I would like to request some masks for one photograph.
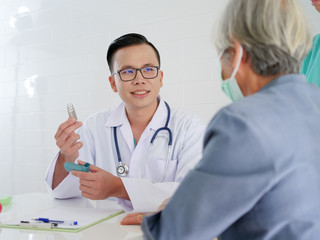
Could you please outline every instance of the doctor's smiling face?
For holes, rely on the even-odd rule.
[[[139,44],[137,45],[128,46],[117,50],[114,54],[113,59],[112,76],[109,77],[109,81],[113,91],[118,93],[121,98],[125,103],[127,109],[133,110],[142,109],[149,109],[154,112],[158,104],[157,97],[162,86],[163,72],[158,69],[159,63],[155,50],[150,46],[146,44]]]

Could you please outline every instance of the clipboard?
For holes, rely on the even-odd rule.
[[[83,208],[61,207],[55,207],[42,211],[38,212],[32,215],[22,217],[18,219],[7,221],[0,223],[0,228],[28,229],[31,230],[40,230],[62,232],[71,232],[76,233],[95,225],[118,215],[124,213],[124,211],[114,210],[99,208]],[[60,224],[56,227],[52,228],[42,227],[41,226],[33,227],[32,225],[28,226],[20,226],[20,221],[31,221],[31,220],[39,217],[43,217],[53,219],[74,220],[78,222],[78,224],[73,226]]]

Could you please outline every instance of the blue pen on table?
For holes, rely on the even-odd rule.
[[[41,221],[45,223],[55,223],[67,225],[77,225],[78,223],[77,221],[67,220],[55,220],[47,218],[36,218],[32,220],[34,220]]]

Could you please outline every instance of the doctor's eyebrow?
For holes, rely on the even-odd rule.
[[[138,68],[130,65],[124,65],[126,66],[122,66],[120,69],[120,70],[129,69],[134,69]],[[158,64],[147,63],[147,64],[142,65],[141,69],[143,67],[154,66],[158,66]]]

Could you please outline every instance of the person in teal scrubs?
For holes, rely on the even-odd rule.
[[[301,72],[302,73],[306,75],[307,81],[311,83],[315,83],[319,88],[320,86],[320,34],[317,34],[314,38],[313,43],[313,47],[312,49],[304,60],[302,65]],[[312,4],[316,9],[320,14],[320,0],[312,0]]]

